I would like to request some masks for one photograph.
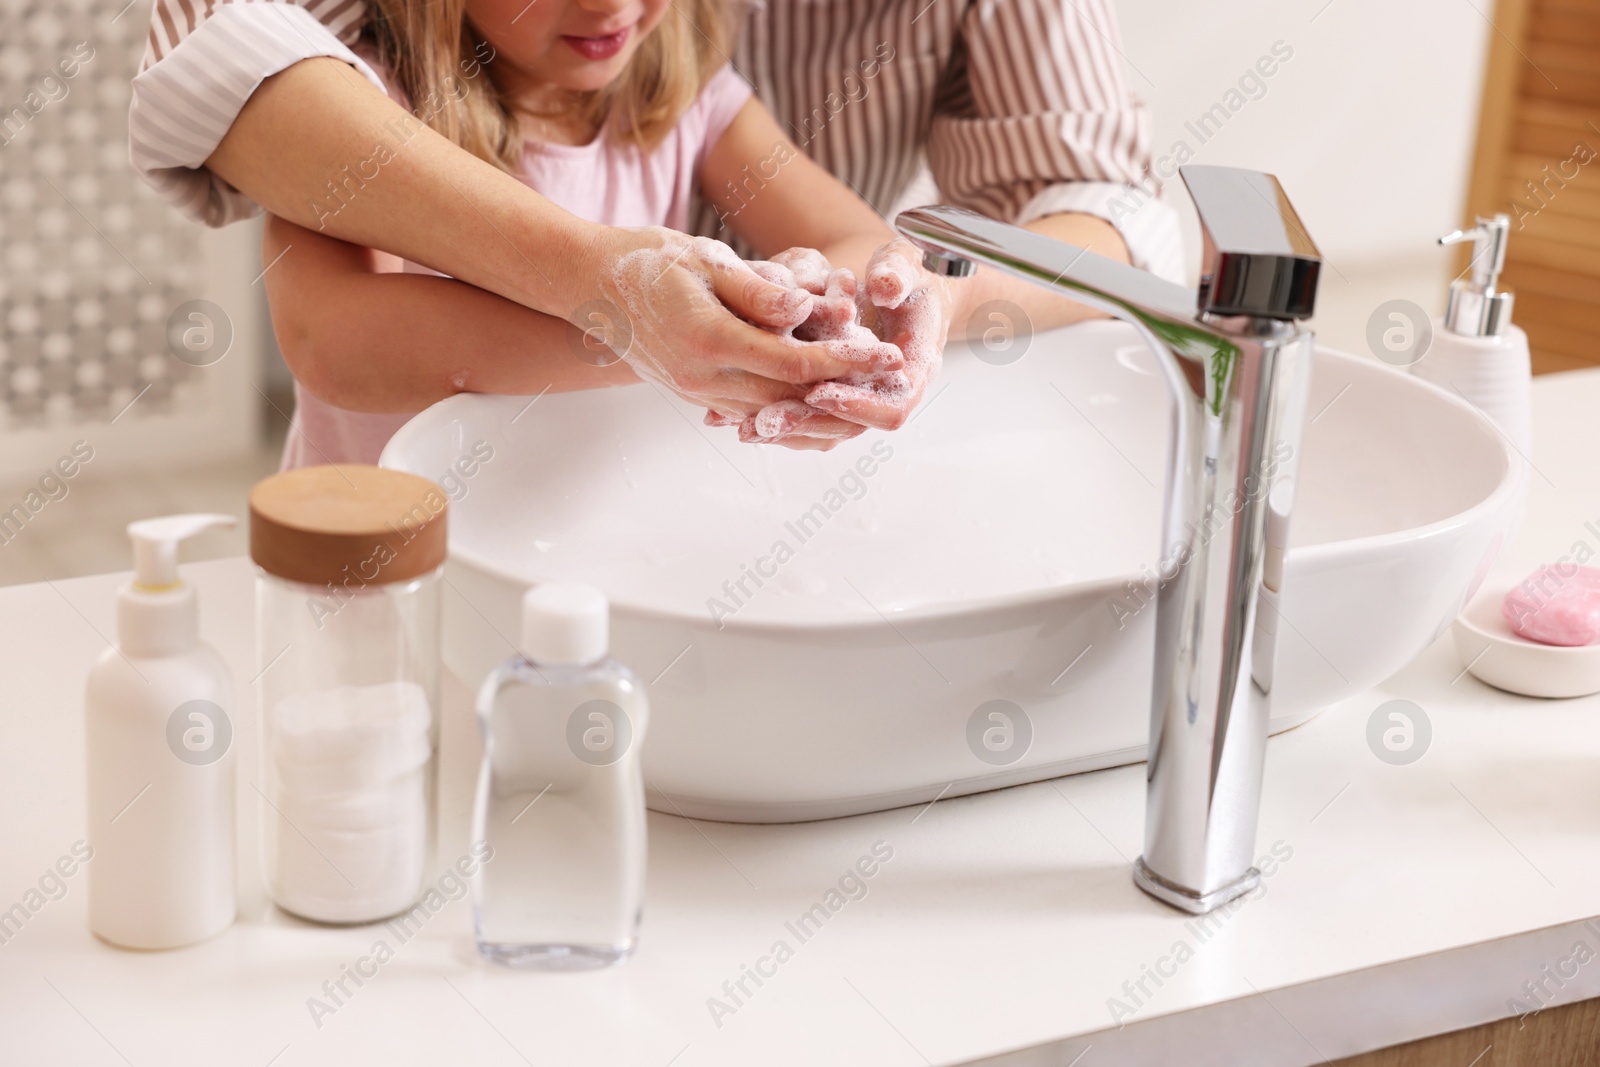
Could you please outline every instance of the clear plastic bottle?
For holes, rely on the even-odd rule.
[[[639,680],[628,668],[608,657],[608,603],[600,591],[578,584],[546,583],[524,596],[522,655],[505,662],[486,679],[477,702],[485,746],[475,808],[473,839],[492,847],[495,861],[480,868],[473,881],[475,935],[481,955],[502,964],[543,969],[578,969],[610,965],[626,959],[636,943],[646,874],[646,818],[640,752],[647,726],[648,704]]]

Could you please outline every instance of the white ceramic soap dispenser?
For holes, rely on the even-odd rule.
[[[234,526],[233,517],[201,514],[154,518],[129,524],[136,562],[133,580],[118,592],[116,647],[106,649],[87,676],[86,719],[88,840],[93,850],[89,870],[89,924],[93,933],[116,946],[141,949],[171,948],[202,940],[228,927],[234,919],[235,783],[231,714],[234,706],[228,669],[218,653],[199,641],[197,593],[177,575],[177,543],[209,528]]]
[[[1478,217],[1476,227],[1440,237],[1440,245],[1472,241],[1471,278],[1457,278],[1451,286],[1446,314],[1435,329],[1430,347],[1412,367],[1415,374],[1465,399],[1495,422],[1523,457],[1531,455],[1531,368],[1527,335],[1511,322],[1514,294],[1496,289],[1505,261],[1510,219],[1503,213],[1490,218]]]

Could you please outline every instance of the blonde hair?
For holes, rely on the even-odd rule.
[[[493,57],[492,45],[483,40],[466,16],[465,0],[369,0],[372,16],[367,30],[381,61],[410,100],[415,111],[434,130],[480,158],[513,173],[521,159],[522,143],[514,110],[491,79],[478,77]],[[722,0],[673,0],[659,25],[639,45],[621,75],[603,90],[573,95],[579,112],[604,134],[651,150],[667,135],[725,59],[730,25]]]

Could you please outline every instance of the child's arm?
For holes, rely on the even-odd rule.
[[[344,409],[371,412],[413,412],[463,390],[523,395],[598,387],[638,380],[623,361],[599,368],[579,359],[570,345],[576,330],[566,322],[453,279],[401,273],[398,258],[321,234],[269,215],[264,240],[265,279],[273,323],[283,356],[299,382],[319,399]]]
[[[702,191],[726,225],[767,258],[792,247],[812,248],[822,252],[833,266],[847,268],[861,278],[874,251],[897,236],[890,226],[850,188],[804,154],[783,132],[766,107],[753,97],[742,108],[707,157],[698,177]]]
[[[768,257],[794,245],[818,249],[836,266],[847,267],[864,280],[868,263],[874,252],[898,234],[851,189],[809,158],[787,137],[764,105],[753,99],[747,103],[712,150],[699,176],[702,189],[729,227]],[[973,277],[949,286],[948,317],[956,335],[967,334],[974,310],[988,301],[1003,298],[1021,307],[1037,331],[1101,315],[1097,311],[995,271],[982,269]],[[1044,217],[1029,228],[1125,262],[1129,257],[1120,235],[1108,222],[1082,215]],[[971,333],[980,333],[989,323],[981,322],[970,325]]]
[[[300,61],[260,84],[206,164],[213,172],[270,212],[366,247],[379,247],[451,274],[526,306],[587,323],[586,305],[607,298],[604,283],[618,263],[637,251],[663,248],[663,231],[609,227],[576,219],[506,173],[472,156],[428,128],[416,128],[383,166],[383,178],[344,191],[337,215],[312,207],[328,195],[328,179],[346,180],[356,162],[373,156],[375,143],[392,144],[393,131],[417,127],[415,119],[337,59],[319,57]],[[669,389],[683,382],[697,403],[709,395],[731,408],[752,410],[794,393],[796,383],[837,375],[851,369],[823,345],[799,344],[749,324],[782,327],[791,313],[792,294],[743,270],[723,270],[693,254],[678,255],[674,248],[668,269],[636,295],[632,355],[673,371]],[[534,348],[523,336],[533,318],[510,330],[503,316],[491,314],[490,343],[476,349],[462,333],[473,325],[462,319],[452,337],[472,383],[515,371]],[[441,394],[436,372],[404,406],[410,409]],[[416,348],[402,346],[383,354],[387,362]],[[267,262],[292,239],[280,238]],[[536,374],[522,389],[542,387]],[[287,259],[268,272],[269,280],[286,266]]]

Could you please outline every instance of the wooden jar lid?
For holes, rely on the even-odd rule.
[[[438,485],[420,476],[364,465],[326,465],[289,470],[257,482],[249,495],[250,551],[253,561],[268,573],[292,581],[317,585],[355,583],[355,587],[404,581],[433,572],[446,560],[448,498]]]

